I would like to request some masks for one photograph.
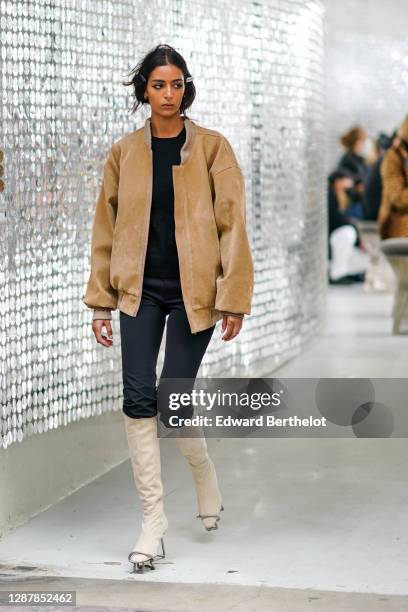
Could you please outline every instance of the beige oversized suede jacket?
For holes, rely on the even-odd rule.
[[[246,205],[244,177],[230,143],[220,132],[202,127],[188,117],[183,117],[186,129],[186,139],[180,154],[180,165],[173,165],[175,235],[178,253],[182,294],[191,331],[194,334],[213,325],[227,313],[250,314],[254,283],[254,267],[246,227]],[[111,311],[117,309],[131,316],[136,316],[141,300],[144,268],[148,239],[152,190],[151,118],[149,116],[142,127],[122,137],[111,145],[105,164],[102,183],[97,201],[92,230],[90,275],[82,301],[94,311],[93,318],[111,318]]]

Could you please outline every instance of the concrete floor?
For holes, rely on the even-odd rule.
[[[1,590],[62,588],[77,590],[77,605],[112,606],[135,609],[176,611],[219,610],[362,610],[408,610],[407,561],[408,557],[407,488],[407,447],[405,439],[211,439],[207,442],[216,466],[225,508],[218,532],[205,532],[198,518],[191,476],[172,439],[161,440],[165,505],[170,524],[165,539],[166,559],[156,562],[156,570],[143,576],[131,574],[127,556],[137,537],[140,514],[129,461],[119,466],[10,533],[0,541],[0,570]],[[283,377],[331,377],[352,376],[405,377],[407,363],[406,338],[390,336],[392,295],[364,295],[361,285],[330,288],[326,328],[322,336],[302,356],[272,374]]]
[[[407,335],[392,336],[392,325],[391,315],[393,304],[393,293],[364,293],[361,283],[348,286],[331,286],[328,293],[327,314],[325,325],[321,336],[304,351],[302,355],[274,371],[273,375],[291,378],[302,377],[306,378],[337,377],[407,378],[408,370]]]

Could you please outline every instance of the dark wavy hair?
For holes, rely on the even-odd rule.
[[[184,79],[192,76],[189,71],[185,59],[172,46],[165,44],[159,44],[148,52],[145,56],[128,74],[133,76],[130,80],[122,82],[123,85],[133,87],[133,95],[135,100],[130,113],[135,113],[140,106],[148,103],[144,98],[147,82],[151,72],[158,66],[172,64],[178,67],[183,73]],[[180,107],[180,113],[187,117],[185,110],[191,107],[196,95],[196,91],[193,80],[185,84],[185,90]]]

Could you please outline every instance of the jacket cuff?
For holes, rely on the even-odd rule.
[[[231,312],[223,311],[219,311],[224,315],[233,315],[239,317],[244,318],[245,314]]]
[[[94,309],[93,314],[93,316],[92,320],[103,319],[112,319],[111,309]]]

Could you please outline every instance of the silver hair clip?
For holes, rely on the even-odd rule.
[[[139,73],[139,77],[141,78],[143,82],[146,82],[146,79],[143,74]]]
[[[193,76],[188,76],[185,80],[186,83],[193,81]]]

